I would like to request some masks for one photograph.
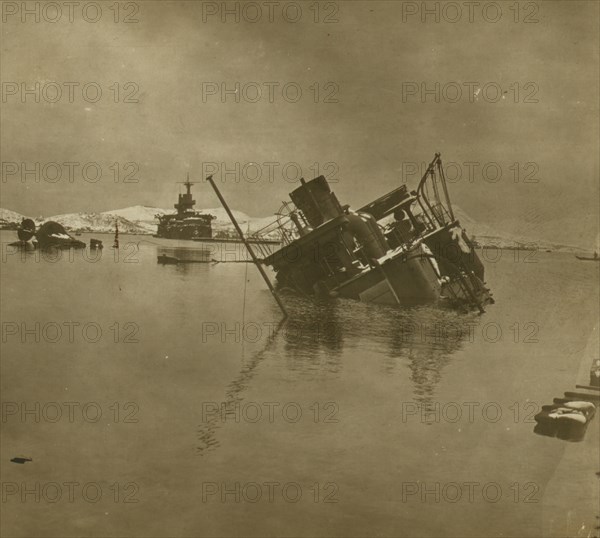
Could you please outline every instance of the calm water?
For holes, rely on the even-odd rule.
[[[15,232],[2,232],[2,427],[2,536],[104,537],[281,536],[588,536],[596,521],[598,497],[598,416],[592,421],[583,442],[567,442],[533,433],[533,416],[540,406],[588,381],[591,361],[598,353],[598,264],[579,262],[570,254],[539,253],[524,263],[524,254],[504,251],[497,262],[486,262],[487,280],[497,301],[482,315],[466,315],[429,306],[402,310],[341,300],[317,304],[303,298],[284,296],[291,320],[277,329],[280,313],[255,268],[245,263],[158,265],[155,256],[195,244],[122,236],[118,259],[109,247],[94,264],[78,253],[55,260],[32,253],[22,256],[7,246]],[[239,260],[240,246],[211,246],[210,258]],[[22,465],[9,462],[15,455],[34,459]],[[100,236],[110,246],[111,236]]]

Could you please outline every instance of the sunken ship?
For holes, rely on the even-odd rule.
[[[27,218],[23,218],[17,229],[18,242],[11,243],[11,246],[26,247],[32,245],[43,249],[52,247],[61,248],[85,248],[86,244],[70,235],[62,225],[54,221],[48,221],[44,223],[37,229],[34,220]],[[29,240],[35,241],[30,245]]]
[[[189,240],[198,239],[208,239],[212,238],[212,227],[211,222],[215,217],[212,215],[202,213],[193,209],[196,203],[191,193],[191,187],[193,183],[188,180],[184,183],[187,192],[179,195],[178,202],[174,206],[176,213],[160,215],[156,215],[158,222],[157,234],[154,237],[160,238]]]
[[[255,233],[251,238],[280,234],[282,247],[274,252],[262,251],[262,262],[275,270],[278,288],[290,288],[304,295],[341,297],[382,304],[411,305],[427,302],[441,302],[459,308],[484,310],[484,306],[494,302],[484,279],[484,267],[475,250],[475,245],[454,215],[446,183],[440,154],[436,154],[414,192],[403,185],[356,210],[340,203],[323,175],[307,182],[301,179],[301,185],[290,194],[292,203],[284,203],[275,222]]]

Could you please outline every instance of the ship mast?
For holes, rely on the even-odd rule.
[[[186,194],[179,194],[178,203],[174,205],[174,206],[177,211],[178,215],[182,215],[189,211],[193,210],[193,206],[194,206],[196,202],[193,198],[191,192],[191,187],[194,183],[190,181],[189,172],[188,172],[186,181],[182,183],[186,186]]]
[[[240,226],[215,183],[211,174],[206,179],[211,185],[223,207],[227,213],[241,240],[250,254],[255,265],[259,271],[281,311],[285,320],[289,316],[277,292],[270,281],[266,273],[248,241],[246,239]]]

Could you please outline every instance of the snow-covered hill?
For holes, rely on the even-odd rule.
[[[514,248],[517,244],[524,245],[533,245],[540,249],[560,250],[569,249],[582,250],[577,247],[556,244],[550,242],[520,235],[515,235],[504,233],[488,225],[476,222],[459,207],[453,204],[454,215],[459,221],[462,227],[466,230],[468,235],[473,238],[482,246],[494,246],[500,248]]]
[[[38,217],[34,219],[37,225],[48,220],[57,221],[70,231],[111,232],[115,230],[115,223],[118,223],[120,232],[132,234],[156,234],[157,227],[156,214],[174,213],[174,210],[147,206],[137,205],[129,207],[98,213],[74,213],[52,216],[46,218]],[[518,244],[531,244],[540,249],[545,249],[570,252],[581,252],[581,248],[568,245],[558,244],[526,237],[514,236],[493,230],[490,226],[476,222],[463,211],[460,207],[454,206],[455,215],[466,230],[469,236],[474,237],[481,246],[494,246],[500,248],[513,248]],[[275,216],[261,217],[251,217],[240,211],[232,210],[233,214],[244,231],[254,232],[275,221]],[[212,224],[214,232],[235,232],[224,208],[207,208],[199,211],[206,214],[210,214],[216,217]],[[25,216],[10,210],[0,208],[0,224],[15,223],[20,223]]]
[[[156,223],[156,214],[164,214],[170,212],[171,210],[148,206],[137,205],[130,207],[103,212],[101,215],[118,216],[133,222],[141,222]]]
[[[156,215],[175,212],[173,209],[167,209],[148,206],[132,206],[130,207],[108,211],[101,213],[109,217],[120,217],[128,220],[150,233],[155,233],[157,225]],[[244,231],[249,227],[251,231],[255,231],[274,220],[274,217],[258,218],[251,217],[240,211],[232,210],[234,216]],[[208,208],[199,210],[201,213],[210,214],[217,218],[211,223],[214,230],[232,230],[233,227],[227,214],[223,208]]]
[[[0,208],[0,223],[20,223],[24,216],[18,213],[4,208]]]
[[[114,230],[116,221],[119,226],[119,230],[124,233],[141,234],[156,234],[157,224],[156,215],[175,212],[174,210],[147,206],[138,205],[129,207],[97,213],[73,213],[43,217],[34,217],[33,220],[38,224],[50,220],[58,222],[71,231],[85,231],[110,232]],[[235,217],[244,230],[256,231],[275,220],[275,216],[254,218],[240,211],[232,210]],[[206,208],[198,211],[205,214],[210,214],[216,217],[212,224],[214,230],[232,231],[233,227],[226,212],[223,208]],[[0,208],[0,222],[18,224],[26,216],[10,210]]]
[[[104,213],[75,213],[71,214],[57,215],[43,220],[52,220],[62,224],[68,231],[99,232],[111,232],[115,230],[115,225],[118,224],[119,230],[122,233],[139,234],[148,232],[145,228],[129,220],[119,216],[108,215]]]

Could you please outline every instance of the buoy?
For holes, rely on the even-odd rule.
[[[118,235],[119,237],[118,223],[119,222],[115,221],[115,233],[113,247],[111,248],[118,249],[119,247],[119,242]]]

